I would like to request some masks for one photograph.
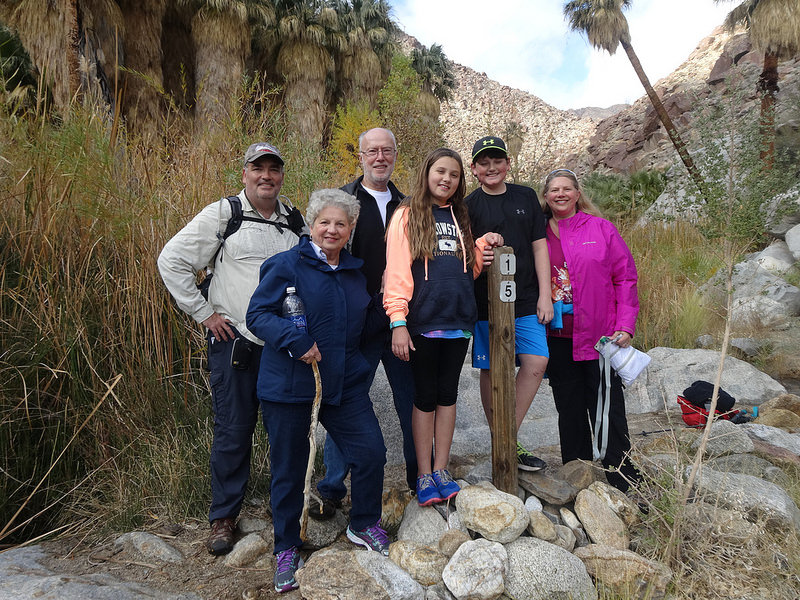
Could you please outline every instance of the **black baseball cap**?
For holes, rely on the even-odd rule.
[[[503,153],[507,158],[508,156],[507,148],[504,141],[500,137],[494,136],[485,136],[476,141],[472,150],[472,162],[474,163],[478,155],[482,152],[488,150],[497,150]]]

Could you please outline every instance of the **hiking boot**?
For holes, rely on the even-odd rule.
[[[526,449],[517,441],[517,448],[518,468],[527,471],[538,471],[547,467],[546,463],[542,460],[534,455]]]
[[[320,496],[321,503],[315,498],[310,499],[309,506],[309,516],[318,521],[325,521],[334,517],[337,509],[342,509],[342,500],[327,498],[323,496]]]
[[[432,504],[442,502],[442,498],[431,473],[427,473],[419,476],[417,479],[416,491],[419,506],[428,506]]]
[[[232,550],[234,543],[234,538],[235,526],[234,519],[229,518],[215,519],[211,525],[211,532],[206,543],[206,547],[209,553],[216,556],[227,554]]]
[[[449,500],[458,494],[460,490],[460,486],[455,482],[447,469],[433,471],[432,477],[440,496],[443,501]]]
[[[295,546],[276,554],[276,571],[273,579],[275,591],[281,593],[297,589],[299,585],[295,578],[295,572],[305,564],[301,557],[297,548]]]
[[[358,545],[365,546],[368,550],[378,552],[384,556],[388,556],[390,543],[387,533],[379,526],[380,520],[373,525],[359,531],[354,531],[349,525],[347,529],[347,535],[348,539]]]

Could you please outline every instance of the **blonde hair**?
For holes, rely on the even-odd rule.
[[[600,210],[585,193],[575,173],[568,169],[564,168],[551,171],[546,177],[543,184],[540,202],[544,213],[547,218],[552,217],[552,212],[545,199],[545,195],[548,191],[552,180],[558,177],[565,177],[571,180],[579,194],[576,206],[576,210],[599,217],[603,216]]]
[[[403,205],[408,206],[407,234],[412,259],[433,258],[436,242],[435,224],[432,209],[434,199],[428,187],[428,177],[431,167],[440,159],[446,157],[454,159],[459,166],[460,176],[456,190],[449,200],[463,240],[467,264],[471,268],[474,263],[475,255],[467,208],[464,199],[466,187],[463,162],[459,153],[447,148],[438,148],[429,154],[418,172],[412,193],[404,199]]]

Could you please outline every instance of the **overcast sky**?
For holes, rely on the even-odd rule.
[[[502,84],[528,91],[560,109],[594,106],[606,107],[618,103],[631,103],[643,95],[644,91],[623,49],[619,48],[614,57],[591,48],[584,36],[570,31],[562,14],[563,0],[392,0],[393,14],[403,30],[428,47],[435,43],[440,43],[449,59],[487,75]],[[670,73],[684,61],[702,39],[723,22],[725,15],[736,3],[717,4],[712,0],[632,0],[633,7],[625,13],[629,23],[633,47],[652,83]]]

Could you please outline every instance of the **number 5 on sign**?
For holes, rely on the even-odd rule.
[[[500,281],[500,301],[508,303],[516,301],[516,286],[514,281]]]

